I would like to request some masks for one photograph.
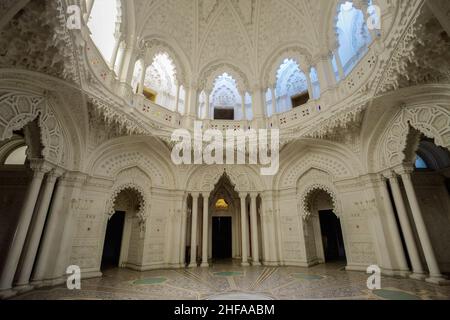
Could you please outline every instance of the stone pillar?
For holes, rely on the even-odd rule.
[[[334,88],[336,84],[336,80],[330,58],[330,54],[328,52],[327,54],[320,56],[317,60],[316,67],[318,75],[322,93],[326,93],[325,92]]]
[[[187,218],[189,214],[187,207],[187,199],[184,200],[182,219],[181,238],[180,244],[181,248],[180,257],[180,263],[183,265],[187,264],[186,263],[186,238],[187,222]]]
[[[241,210],[241,230],[242,234],[241,238],[242,246],[242,261],[241,265],[244,266],[249,266],[248,259],[248,242],[247,244],[248,234],[247,220],[246,200],[247,194],[243,193],[240,193],[239,196],[240,196]]]
[[[205,91],[206,100],[205,103],[205,119],[209,120],[211,119],[210,108],[210,97],[211,93],[209,91]]]
[[[189,118],[193,121],[197,119],[198,111],[197,113],[198,105],[198,89],[196,86],[192,86],[187,89],[189,100],[188,98],[187,109],[187,114]]]
[[[411,172],[413,171],[409,169],[405,169],[400,171],[400,172],[409,202],[413,218],[416,228],[422,247],[428,267],[430,273],[430,277],[425,280],[428,282],[439,284],[446,282],[446,280],[441,273],[439,267],[431,242],[425,223],[423,219],[423,216],[417,197],[412,181]]]
[[[144,85],[146,73],[147,67],[144,63],[143,65],[143,68],[139,84],[139,88],[138,93],[142,95],[143,95],[144,89]]]
[[[113,71],[116,63],[119,50],[119,49],[121,45],[121,38],[120,36],[116,36],[115,41],[116,41],[115,44],[110,62],[110,67]]]
[[[190,247],[191,253],[190,252],[191,259],[190,263],[189,268],[197,267],[197,231],[198,209],[198,205],[199,193],[193,193],[192,195],[193,201],[192,216],[191,223],[192,221],[191,232],[191,249]]]
[[[419,254],[407,212],[397,177],[398,176],[391,176],[389,179],[397,212],[401,227],[412,266],[413,270],[413,273],[410,277],[414,279],[421,280],[425,279],[423,268],[420,259]]]
[[[395,213],[392,205],[385,177],[381,177],[382,189],[382,196],[384,201],[384,205],[386,210],[386,215],[389,232],[391,236],[398,268],[402,275],[406,275],[409,274],[409,270],[404,251],[400,235],[395,217]],[[389,179],[392,176],[388,176]]]
[[[253,89],[252,94],[252,102],[253,118],[254,128],[262,128],[266,126],[265,121],[266,113],[264,109],[265,103],[265,95],[264,91],[260,86],[256,85]]]
[[[119,49],[122,53],[119,62],[118,60],[117,75],[117,76],[120,82],[121,79],[121,76],[123,71],[123,67],[124,65],[126,52],[127,46],[125,41],[121,41]]]
[[[248,120],[247,115],[245,101],[245,92],[240,92],[241,97],[241,101],[242,115],[243,119],[241,120]]]
[[[87,17],[86,20],[88,21],[91,15],[94,3],[94,0],[87,0],[86,3],[86,12],[87,10],[86,17]]]
[[[203,221],[202,242],[202,262],[201,267],[209,267],[208,260],[208,238],[209,232],[208,234],[209,218],[209,194],[205,193],[203,193]]]
[[[0,293],[3,291],[9,291],[12,287],[13,280],[17,269],[28,231],[32,218],[41,187],[44,176],[51,168],[46,162],[39,160],[32,160],[30,164],[31,168],[33,171],[33,178],[28,188],[20,214],[18,224],[9,249],[6,255],[3,259],[4,263],[2,273],[0,279]]]
[[[16,286],[20,288],[32,287],[29,284],[31,274],[36,257],[45,223],[47,215],[50,205],[55,185],[57,180],[61,175],[60,171],[54,171],[47,175],[39,207],[28,243],[28,247],[25,253],[21,269],[18,276]]]
[[[250,193],[251,203],[250,208],[251,230],[251,235],[252,257],[252,265],[256,266],[260,265],[259,247],[258,238],[259,240],[258,233],[258,229],[257,210],[256,206],[258,193]]]
[[[67,189],[65,183],[66,175],[65,177],[60,178],[56,188],[56,190],[52,200],[41,242],[35,266],[31,284],[39,286],[43,284],[43,282],[48,274],[48,270],[52,259],[55,264],[57,259],[51,255],[52,249],[55,246],[56,236],[59,230],[58,229],[59,222],[63,214],[61,211],[64,205],[64,196]]]
[[[342,64],[342,60],[341,59],[338,51],[336,50],[334,53],[339,74],[340,81],[345,79],[345,72]]]
[[[276,103],[277,105],[276,100],[277,102],[276,97],[276,89],[275,85],[272,85],[270,89],[271,90],[272,102],[272,107],[271,105],[272,111],[272,115],[275,115],[277,113],[276,108]]]
[[[180,94],[181,86],[182,85],[178,84],[176,94],[176,100],[175,111],[179,113],[181,113],[180,110],[180,106],[179,108],[180,104],[179,102],[180,98]]]

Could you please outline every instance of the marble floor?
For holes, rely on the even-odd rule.
[[[136,300],[257,300],[342,299],[397,300],[450,300],[450,287],[441,287],[420,281],[387,277],[382,277],[382,290],[368,291],[366,284],[368,275],[361,272],[345,272],[343,264],[333,264],[321,265],[310,268],[288,267],[240,267],[237,263],[215,263],[211,268],[180,269],[176,270],[159,270],[144,272],[138,272],[125,269],[114,269],[106,271],[102,278],[83,280],[81,290],[70,291],[64,286],[45,288],[25,293],[14,298],[21,300],[74,300]]]

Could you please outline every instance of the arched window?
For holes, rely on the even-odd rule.
[[[244,117],[242,110],[242,97],[238,90],[237,83],[231,76],[226,73],[224,73],[215,80],[210,99],[210,112],[214,115],[214,119],[223,120],[232,120],[243,119]],[[251,101],[248,105],[248,97],[246,97],[246,102],[245,106],[247,112],[249,107],[251,108]]]
[[[27,146],[22,146],[15,149],[11,152],[9,154],[6,159],[4,163],[4,165],[24,165],[26,161],[27,157],[26,152],[28,148]]]
[[[115,36],[117,19],[119,11],[116,0],[94,0],[92,10],[87,24],[90,30],[92,39],[107,63],[110,63],[116,43],[116,38]]]
[[[340,5],[338,11],[337,26],[336,24],[339,47],[338,53],[342,64],[343,70],[345,75],[348,75],[354,67],[364,55],[367,51],[368,47],[372,41],[372,39],[366,23],[364,14],[361,10],[356,9],[351,1],[346,1],[345,3]],[[371,5],[372,1],[367,3]]]
[[[175,111],[176,105],[177,88],[178,84],[176,77],[176,69],[171,59],[167,53],[160,53],[155,56],[152,64],[146,70],[144,81],[144,95],[150,100],[170,110]]]
[[[291,59],[286,59],[281,65],[277,73],[276,95],[277,105],[276,111],[280,113],[291,110],[294,107],[296,107],[306,103],[310,99],[309,94],[309,88],[307,76],[301,71],[297,62]]]

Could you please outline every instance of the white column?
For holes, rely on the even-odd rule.
[[[51,249],[54,244],[55,235],[57,231],[58,224],[61,214],[61,208],[63,204],[65,188],[62,184],[62,178],[59,182],[56,188],[56,192],[53,198],[50,209],[49,214],[43,235],[38,255],[34,272],[32,276],[32,284],[38,284],[44,280],[46,275],[47,268],[49,264],[50,256]]]
[[[247,215],[246,204],[246,200],[247,194],[241,193],[238,195],[240,196],[241,208],[241,229],[242,235],[241,239],[242,245],[242,261],[241,265],[244,266],[249,266],[248,259],[248,245],[247,241],[248,237]]]
[[[209,120],[211,119],[210,106],[210,97],[211,93],[209,91],[205,91],[206,100],[205,103],[205,119]]]
[[[341,59],[338,51],[335,51],[334,55],[336,59],[337,69],[338,67],[339,76],[340,80],[344,80],[345,78],[345,74]]]
[[[398,216],[405,241],[411,263],[413,269],[413,273],[410,277],[414,279],[423,280],[425,277],[423,268],[420,259],[419,254],[407,212],[397,177],[398,176],[391,176],[389,179]]]
[[[198,113],[198,88],[194,86],[192,86],[188,89],[189,94],[188,109],[188,113],[189,117],[193,119],[197,119]]]
[[[382,195],[386,211],[386,215],[389,232],[392,237],[392,242],[394,249],[396,260],[398,264],[399,271],[405,274],[409,273],[409,268],[406,259],[404,251],[396,220],[395,215],[386,182],[386,178],[382,176],[381,184],[382,182]]]
[[[121,43],[121,37],[116,37],[116,39],[115,46],[114,46],[112,55],[110,63],[110,67],[113,71],[116,63],[119,50]]]
[[[314,91],[312,83],[310,76],[310,71],[307,71],[305,75],[306,77],[308,87],[308,91],[310,100],[312,100],[314,97]]]
[[[252,95],[252,104],[253,116],[253,120],[263,119],[266,115],[267,112],[264,110],[265,100],[265,92],[263,95],[263,90],[260,86],[256,86],[253,88]],[[263,100],[263,96],[264,94],[264,98]]]
[[[122,75],[125,58],[127,45],[126,45],[125,41],[121,41],[121,43],[119,49],[122,53],[120,57],[120,61],[118,61],[117,73],[117,77],[121,80],[121,75]]]
[[[198,203],[199,193],[193,193],[192,195],[193,201],[192,216],[191,220],[192,224],[191,229],[191,255],[190,253],[191,259],[190,263],[189,268],[197,267],[197,234],[198,212]]]
[[[428,267],[430,274],[430,278],[426,279],[427,282],[438,283],[438,284],[446,280],[441,273],[439,267],[431,242],[423,217],[422,213],[416,194],[412,181],[411,174],[411,170],[402,170],[400,172],[409,202],[412,214],[425,257]]]
[[[93,7],[94,3],[94,0],[87,0],[86,3],[86,8],[87,14],[86,12],[87,17],[87,21],[89,19],[92,12]]]
[[[187,222],[187,218],[189,214],[187,206],[187,199],[188,198],[184,199],[183,208],[181,232],[180,245],[181,249],[180,254],[180,263],[181,265],[185,265],[186,261],[186,240]]]
[[[317,71],[322,92],[325,92],[331,89],[333,89],[336,84],[336,80],[330,58],[330,54],[327,53],[319,58],[316,65],[316,69]]]
[[[250,208],[251,230],[251,236],[252,258],[252,265],[256,266],[260,265],[259,246],[258,228],[257,215],[257,210],[256,206],[257,202],[257,198],[258,194],[256,193],[250,193],[251,202],[250,204]]]
[[[179,83],[177,87],[176,98],[176,102],[175,111],[179,113],[180,113],[180,106],[179,108],[180,104],[179,102],[180,98],[180,92],[181,86]]]
[[[242,112],[242,116],[244,121],[247,120],[247,115],[245,103],[245,92],[240,92],[241,98],[241,104]]]
[[[276,106],[276,90],[275,85],[272,85],[270,89],[271,90],[272,104],[271,109],[272,107],[272,115],[275,115],[277,113]]]
[[[39,207],[31,233],[28,247],[23,259],[22,267],[21,267],[16,285],[18,287],[27,287],[29,284],[31,274],[36,257],[40,242],[46,219],[55,185],[58,178],[61,174],[57,171],[54,171],[47,175]]]
[[[144,63],[143,70],[141,76],[141,78],[139,84],[139,88],[138,93],[142,95],[143,95],[144,89],[144,85],[146,73],[147,67]]]
[[[14,278],[19,262],[30,224],[39,194],[44,176],[51,168],[45,163],[40,161],[32,161],[30,165],[33,171],[33,178],[30,184],[20,213],[19,220],[16,230],[6,257],[1,259],[5,262],[0,279],[0,291],[7,291],[11,289]]]
[[[209,267],[208,260],[208,237],[209,215],[208,211],[209,207],[209,194],[207,193],[203,193],[203,222],[202,243],[202,262],[201,267]]]

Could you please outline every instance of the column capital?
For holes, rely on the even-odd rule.
[[[380,174],[380,177],[384,180],[390,180],[397,177],[397,174],[392,170],[388,170],[383,172]]]
[[[211,191],[202,191],[200,194],[204,197],[202,198],[208,199],[211,193]]]
[[[412,166],[405,165],[404,165],[397,167],[395,170],[395,172],[403,177],[403,176],[410,175],[414,170],[413,166],[411,165]]]
[[[45,160],[41,159],[31,159],[30,162],[30,167],[32,171],[34,171],[35,174],[41,174],[43,175],[51,171],[54,167],[53,165]]]
[[[64,170],[60,168],[56,168],[52,170],[47,174],[47,181],[50,182],[54,182],[59,178],[63,176],[64,172]]]
[[[195,199],[195,198],[198,199],[201,193],[199,192],[190,192],[192,197]]]
[[[259,193],[254,191],[249,193],[251,198],[253,198],[251,199],[257,198]]]
[[[239,192],[239,196],[241,200],[242,200],[246,198],[248,194],[247,192]]]

